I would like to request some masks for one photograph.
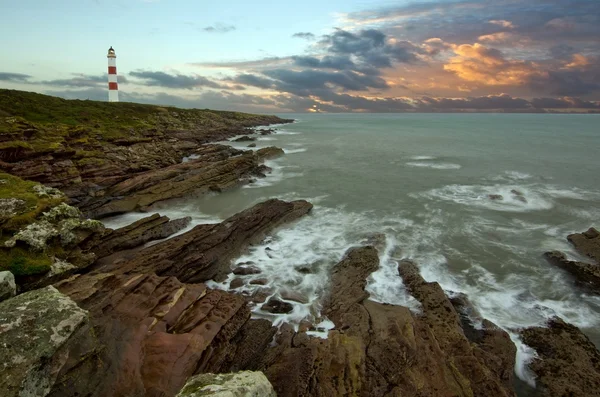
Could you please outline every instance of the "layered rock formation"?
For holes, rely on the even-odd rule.
[[[231,374],[203,374],[192,377],[188,381],[177,397],[198,397],[202,396],[225,397],[277,397],[272,386],[264,375],[260,372],[243,371],[243,372]]]

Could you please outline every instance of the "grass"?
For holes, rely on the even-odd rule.
[[[16,247],[10,249],[0,248],[0,270],[3,271],[7,270],[12,272],[16,276],[27,276],[47,273],[50,269],[52,264],[52,259],[45,253],[36,253],[22,248]]]

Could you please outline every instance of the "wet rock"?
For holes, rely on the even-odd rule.
[[[275,129],[268,128],[266,129],[262,129],[258,130],[259,133],[264,136],[265,135],[269,135],[277,132],[276,131]]]
[[[498,194],[489,194],[488,197],[490,200],[499,201],[503,200],[505,198],[502,195]]]
[[[87,312],[78,307],[73,300],[57,291],[53,286],[25,293],[0,303],[0,366],[3,375],[0,379],[0,388],[3,396],[46,396],[56,381],[58,373],[68,359],[69,351],[64,349],[69,340],[88,320]]]
[[[537,356],[528,366],[536,375],[536,385],[541,396],[570,396],[575,397],[600,396],[600,353],[595,346],[578,328],[556,317],[549,320],[547,327],[534,327],[525,329],[521,333],[521,337],[524,343],[536,350]]]
[[[9,271],[0,271],[0,302],[7,299],[16,296],[16,285],[14,275]]]
[[[250,144],[246,147],[253,148],[257,146],[256,143],[252,143]]]
[[[307,304],[309,301],[308,297],[298,292],[292,290],[286,289],[284,289],[280,291],[281,298],[285,300],[293,301],[298,303]]]
[[[140,273],[153,273],[166,276],[174,276],[185,282],[201,282],[213,279],[220,282],[231,272],[230,260],[238,255],[250,244],[260,242],[266,233],[283,224],[294,220],[308,213],[313,208],[311,204],[303,200],[291,202],[276,200],[269,200],[235,215],[218,224],[199,225],[188,232],[139,251],[132,260],[117,265],[108,264],[99,268],[97,272]]]
[[[234,278],[230,283],[230,287],[229,287],[231,290],[240,288],[241,287],[244,285],[244,280],[241,278]]]
[[[521,192],[517,190],[513,189],[512,188],[511,192],[513,195],[518,196],[523,196],[525,195]]]
[[[271,384],[262,372],[243,371],[243,372],[224,374],[203,374],[197,375],[189,379],[183,388],[177,395],[177,397],[197,397],[202,396],[225,397],[248,397],[252,396],[261,397],[277,397]]]
[[[234,142],[240,142],[255,141],[256,139],[255,137],[251,137],[246,135],[243,136],[232,140]]]
[[[279,157],[285,154],[283,150],[283,149],[275,147],[265,147],[267,148],[262,148],[258,150],[255,152],[257,156],[261,159],[265,160],[266,159],[270,159]]]
[[[262,288],[257,290],[250,296],[250,301],[257,303],[263,303],[273,294],[273,290],[266,288]]]
[[[544,256],[549,263],[558,267],[570,273],[581,286],[595,290],[596,292],[600,292],[600,266],[596,264],[592,264],[568,260],[565,254],[559,251],[552,251],[544,253]]]
[[[308,274],[312,274],[313,272],[313,270],[311,266],[298,266],[300,267],[296,267],[295,270],[300,273],[305,275]]]
[[[259,274],[262,272],[261,269],[254,265],[242,265],[244,266],[240,266],[236,267],[233,271],[233,274],[238,275],[250,275]]]
[[[261,310],[272,313],[277,314],[284,314],[289,313],[293,311],[293,305],[287,302],[283,302],[275,298],[270,298],[266,303],[262,305]]]
[[[567,238],[580,253],[593,259],[600,264],[600,234],[597,229],[593,228],[589,228],[586,232],[573,234],[568,236]]]
[[[361,244],[364,245],[369,245],[374,246],[381,254],[385,248],[387,243],[387,239],[385,234],[383,233],[375,233],[364,240]]]
[[[267,278],[257,278],[259,279],[254,279],[249,282],[249,284],[254,285],[267,285],[269,281]]]

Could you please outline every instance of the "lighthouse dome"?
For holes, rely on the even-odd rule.
[[[112,57],[116,58],[115,50],[111,46],[108,51],[107,57]]]

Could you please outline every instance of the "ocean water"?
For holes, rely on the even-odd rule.
[[[446,291],[466,293],[482,315],[508,331],[518,347],[517,376],[532,386],[534,381],[524,365],[533,353],[519,342],[516,331],[522,327],[541,325],[554,314],[580,327],[596,344],[600,346],[600,297],[583,293],[564,272],[550,265],[541,257],[545,251],[559,249],[572,258],[580,258],[565,239],[569,233],[585,231],[591,226],[600,227],[600,156],[600,115],[473,114],[285,114],[298,122],[280,127],[277,134],[259,137],[257,148],[273,145],[284,148],[286,156],[267,162],[274,172],[251,185],[219,194],[164,204],[160,212],[171,217],[192,216],[195,223],[216,222],[267,198],[306,199],[316,205],[311,215],[277,231],[233,262],[254,261],[264,274],[245,278],[268,277],[268,286],[246,285],[237,291],[250,294],[263,287],[274,297],[290,292],[301,296],[305,303],[294,302],[294,312],[276,317],[254,307],[254,316],[270,318],[277,324],[286,321],[297,324],[305,318],[320,325],[314,335],[324,337],[333,324],[320,316],[320,302],[328,287],[328,272],[348,248],[374,239],[380,246],[380,269],[369,278],[368,290],[375,301],[406,305],[418,313],[419,305],[406,291],[397,272],[397,261],[407,257],[417,262],[426,281],[438,281]],[[119,226],[144,215],[131,215],[108,220],[109,226]],[[224,283],[212,283],[213,287],[227,289],[233,275]],[[491,200],[488,195],[502,195],[502,200]],[[248,143],[234,143],[242,149]]]

